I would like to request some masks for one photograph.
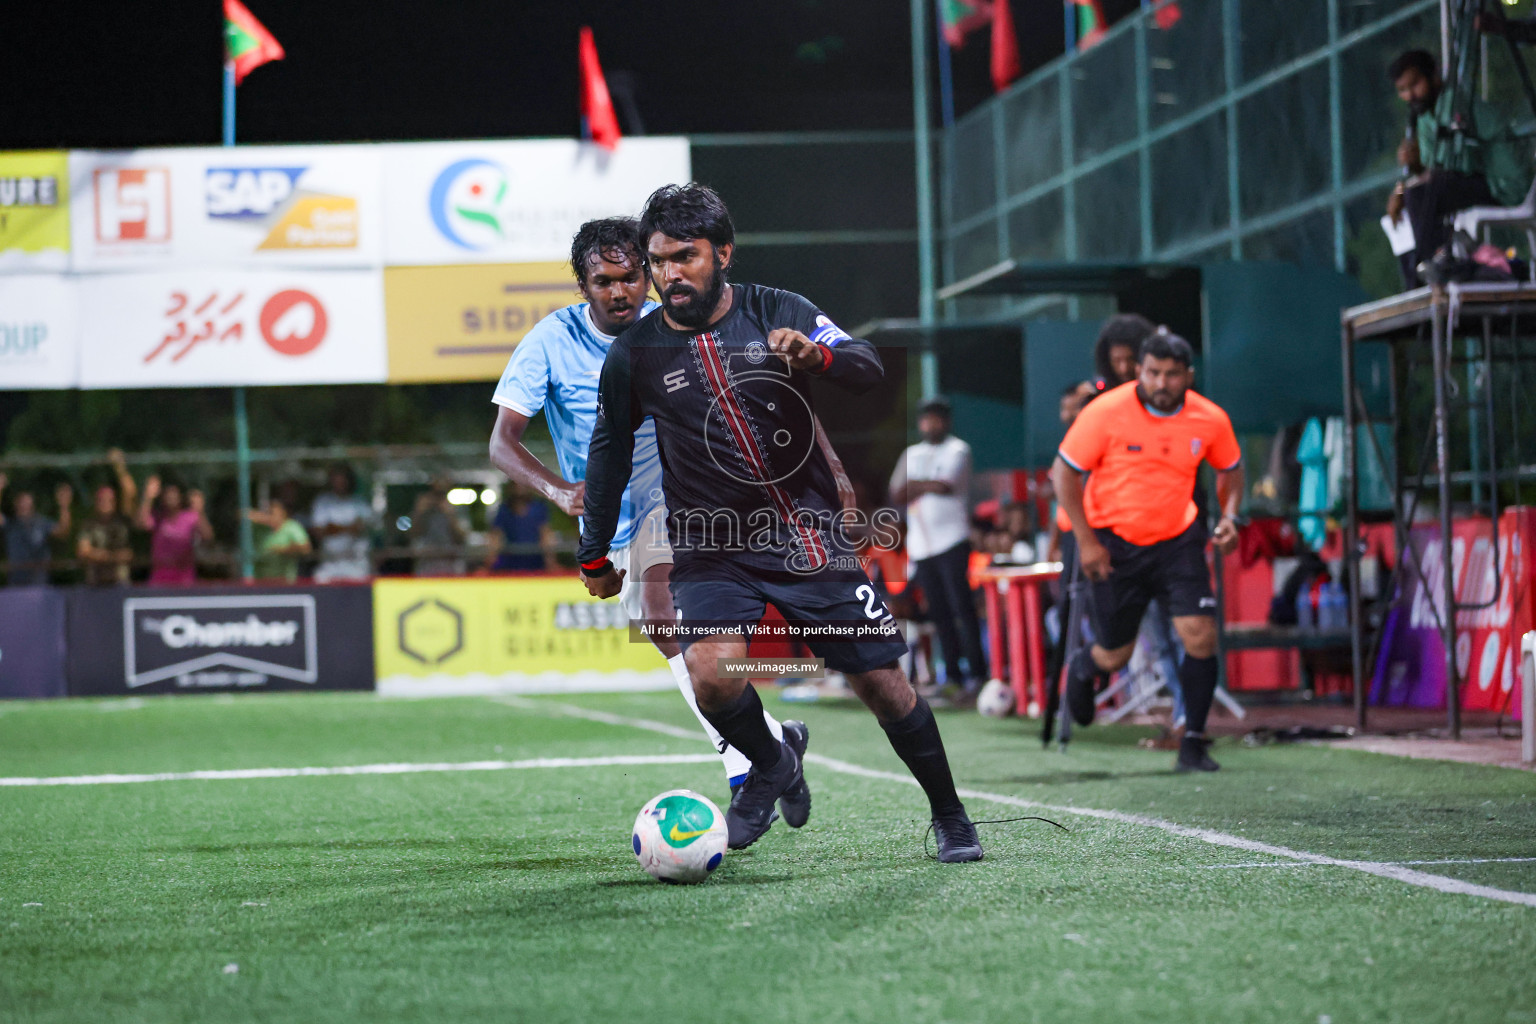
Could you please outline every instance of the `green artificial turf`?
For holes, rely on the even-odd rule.
[[[723,802],[724,775],[714,763],[0,789],[0,1022],[571,1021],[665,1022],[990,1021],[1511,1021],[1536,1019],[1536,907],[1440,892],[1335,866],[1227,867],[1275,860],[1138,824],[1049,812],[1070,834],[1035,821],[983,827],[984,863],[941,867],[923,856],[924,802],[915,787],[810,765],[814,817],[799,833],[780,825],[699,887],[660,886],[640,872],[627,846],[632,815],[656,792],[685,785]],[[1066,755],[1041,751],[1034,724],[950,712],[940,720],[962,786],[1057,805],[1119,810],[1338,858],[1380,861],[1536,857],[1536,776],[1510,770],[1397,759],[1314,747],[1216,747],[1221,774],[1172,776],[1171,755],[1136,749],[1136,729],[1089,729]],[[0,777],[709,752],[703,742],[565,716],[562,703],[695,728],[676,694],[413,701],[306,694],[0,704]],[[809,721],[814,752],[880,771],[902,771],[873,720],[857,706],[785,706],[769,699],[772,711]],[[1422,866],[1417,869],[1508,890],[1536,892],[1536,862]],[[1010,817],[1032,812],[971,798],[974,818]]]

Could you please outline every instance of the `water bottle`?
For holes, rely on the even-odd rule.
[[[1335,631],[1348,628],[1347,596],[1341,584],[1336,580],[1330,580],[1323,588],[1320,595],[1318,621],[1319,629]]]
[[[1309,630],[1314,629],[1316,624],[1311,596],[1311,589],[1309,584],[1303,584],[1298,590],[1296,597],[1296,625],[1299,630]]]

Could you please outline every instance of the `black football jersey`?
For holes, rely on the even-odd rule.
[[[869,389],[883,377],[883,366],[873,345],[847,335],[809,301],[797,294],[756,285],[734,285],[731,311],[711,327],[694,331],[672,329],[658,308],[623,333],[612,345],[601,372],[597,420],[588,455],[583,533],[577,559],[587,565],[606,555],[618,521],[621,498],[631,475],[634,432],[647,415],[654,419],[662,465],[669,538],[674,554],[673,578],[724,567],[773,576],[859,569],[853,549],[836,525],[841,506],[831,469],[817,442],[809,372],[792,370],[767,348],[767,335],[776,328],[793,328],[824,348],[828,362],[814,375],[856,393]]]

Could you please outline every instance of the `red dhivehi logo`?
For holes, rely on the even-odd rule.
[[[744,413],[737,401],[719,354],[714,333],[693,336],[708,381],[738,451],[759,485],[767,494],[780,516],[799,536],[807,557],[808,569],[819,569],[828,563],[827,553],[815,529],[794,514],[794,503],[788,492],[773,481],[766,461],[754,438]]]
[[[164,355],[169,363],[180,362],[202,344],[242,343],[249,325],[250,305],[243,290],[231,293],[214,290],[206,294],[175,290],[169,297],[171,303],[163,315],[165,326],[161,339],[142,359],[149,364]],[[257,327],[265,343],[278,354],[289,357],[303,357],[321,346],[328,329],[328,317],[324,306],[314,295],[299,289],[287,289],[273,294],[262,306],[257,317]]]
[[[259,327],[262,338],[272,349],[282,355],[293,357],[306,355],[320,346],[327,332],[328,318],[324,307],[316,297],[300,289],[288,289],[274,294],[264,305],[259,316]]]

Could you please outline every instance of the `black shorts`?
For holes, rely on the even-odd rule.
[[[737,572],[690,574],[683,579],[671,578],[670,587],[679,622],[686,630],[678,639],[683,650],[706,634],[738,632],[750,638],[771,602],[790,625],[805,634],[798,636],[829,669],[849,673],[864,673],[896,661],[908,652],[901,630],[886,606],[880,592],[862,571],[837,571],[781,580],[768,580]]]
[[[1152,599],[1160,600],[1171,616],[1215,616],[1216,607],[1205,557],[1206,528],[1198,519],[1179,536],[1147,546],[1134,545],[1105,528],[1094,531],[1110,554],[1112,572],[1106,580],[1092,583],[1090,609],[1096,642],[1108,651],[1123,647],[1135,641],[1144,612]]]

